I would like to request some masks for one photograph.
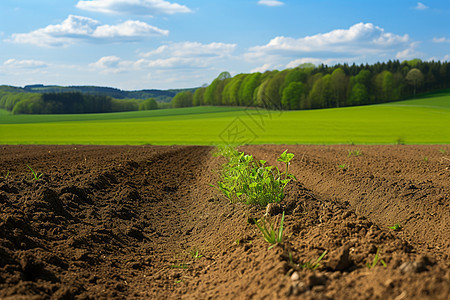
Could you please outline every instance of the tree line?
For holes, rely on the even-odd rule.
[[[145,100],[137,99],[118,100],[108,96],[101,95],[83,94],[79,92],[44,93],[42,94],[17,92],[13,90],[3,90],[0,94],[0,108],[3,108],[15,114],[71,114],[94,113],[122,112],[126,111],[149,110],[157,109],[158,105],[155,99],[151,98]]]
[[[382,103],[401,100],[413,97],[418,93],[429,92],[441,89],[450,88],[450,63],[437,61],[425,62],[418,59],[401,62],[397,60],[373,64],[350,65],[346,64],[340,64],[333,66],[321,65],[317,67],[311,64],[304,64],[295,68],[279,71],[277,70],[244,74],[239,74],[233,77],[227,72],[222,73],[207,86],[199,88],[193,93],[189,92],[183,92],[176,95],[172,100],[172,107],[181,107],[207,105],[246,106],[256,106],[274,109],[285,109],[290,110],[327,108]]]

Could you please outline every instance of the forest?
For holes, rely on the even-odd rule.
[[[261,73],[239,74],[233,77],[227,72],[223,72],[206,87],[198,88],[195,93],[183,92],[176,95],[172,100],[172,106],[179,107],[206,105],[249,106],[265,107],[272,109],[297,110],[328,108],[382,103],[412,98],[419,93],[429,92],[450,87],[450,63],[437,61],[425,62],[418,59],[401,62],[397,60],[369,65],[355,65],[341,64],[333,66],[304,64],[292,69],[268,71]]]
[[[158,102],[153,98],[143,99],[117,99],[110,96],[111,90],[120,91],[109,88],[83,87],[85,93],[68,89],[55,88],[38,85],[21,88],[6,86],[0,87],[0,107],[16,114],[65,114],[114,112],[157,109],[157,108],[201,106],[233,106],[260,107],[283,110],[303,110],[375,104],[414,98],[417,94],[450,88],[450,63],[437,61],[424,62],[419,59],[401,62],[397,60],[373,64],[357,65],[339,64],[334,66],[305,64],[290,69],[238,74],[233,77],[227,72],[223,72],[208,85],[196,89],[170,90],[174,95],[170,103]],[[142,90],[140,96],[147,95]],[[47,91],[42,94],[37,91]]]

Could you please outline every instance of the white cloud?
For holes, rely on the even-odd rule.
[[[294,60],[288,63],[285,67],[288,68],[294,68],[302,64],[311,63],[315,65],[319,65],[323,64],[328,65],[333,65],[339,63],[343,63],[342,59],[330,58],[320,58],[304,57],[306,58],[302,58]]]
[[[63,46],[75,43],[80,40],[89,41],[102,41],[113,42],[134,40],[138,40],[153,36],[169,35],[169,31],[160,29],[143,22],[129,20],[123,23],[116,25],[102,25],[96,20],[86,17],[81,16],[69,15],[69,17],[60,24],[50,25],[44,28],[38,29],[29,33],[23,33],[13,34],[10,40],[17,43],[23,43],[32,44],[40,46]]]
[[[446,39],[445,37],[438,38],[434,37],[432,41],[436,43],[450,43],[450,39]]]
[[[429,7],[424,4],[420,2],[417,2],[417,6],[414,8],[417,10],[425,10],[429,8]]]
[[[280,6],[284,5],[284,3],[280,1],[276,0],[259,0],[258,3],[259,5],[272,6]]]
[[[251,73],[258,72],[262,73],[268,70],[272,70],[273,68],[273,66],[272,65],[267,63],[268,64],[265,64],[259,67],[255,68],[250,71]]]
[[[122,60],[118,57],[114,56],[107,56],[103,57],[94,63],[90,64],[90,67],[98,69],[104,72],[120,72],[155,69],[191,69],[208,68],[215,63],[219,61],[224,61],[230,58],[237,44],[214,43],[206,44],[195,42],[182,42],[180,43],[173,43],[161,46],[154,50],[139,54],[143,58],[133,61]]]
[[[261,55],[273,53],[315,53],[320,52],[331,53],[355,54],[368,53],[379,53],[391,48],[403,47],[409,43],[409,35],[402,36],[391,33],[387,33],[381,28],[370,23],[359,23],[352,26],[348,29],[339,29],[326,33],[297,39],[289,37],[280,36],[273,39],[266,45],[253,47],[248,50],[256,55]]]
[[[17,68],[26,69],[35,69],[44,68],[48,66],[45,62],[36,60],[25,60],[7,59],[3,64],[5,67],[17,69]]]
[[[450,55],[445,55],[443,61],[450,61]]]
[[[77,8],[85,10],[110,14],[122,14],[143,15],[147,15],[149,16],[160,13],[167,14],[184,13],[188,13],[192,11],[187,6],[162,0],[92,0],[90,1],[79,1],[76,6]]]

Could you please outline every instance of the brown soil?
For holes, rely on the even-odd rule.
[[[229,203],[211,184],[215,184],[222,159],[211,155],[213,148],[196,146],[0,146],[0,299],[279,299],[448,299],[450,294],[450,146],[242,146],[244,151],[275,165],[277,156],[286,149],[296,154],[290,168],[298,180],[290,183],[280,207],[272,210],[274,222],[280,219],[279,212],[286,211],[284,243],[270,249],[252,221],[263,216],[265,209]],[[301,267],[307,262],[314,262],[326,249],[327,253],[316,270]],[[372,269],[365,265],[372,262],[378,249],[386,267],[380,262]],[[28,165],[43,176],[34,180]],[[396,223],[402,224],[400,232],[388,229]],[[348,150],[359,150],[363,154],[348,156]]]

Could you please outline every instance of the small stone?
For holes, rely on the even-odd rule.
[[[300,278],[299,274],[297,273],[299,272],[294,272],[291,276],[291,280],[294,281],[298,281]]]

